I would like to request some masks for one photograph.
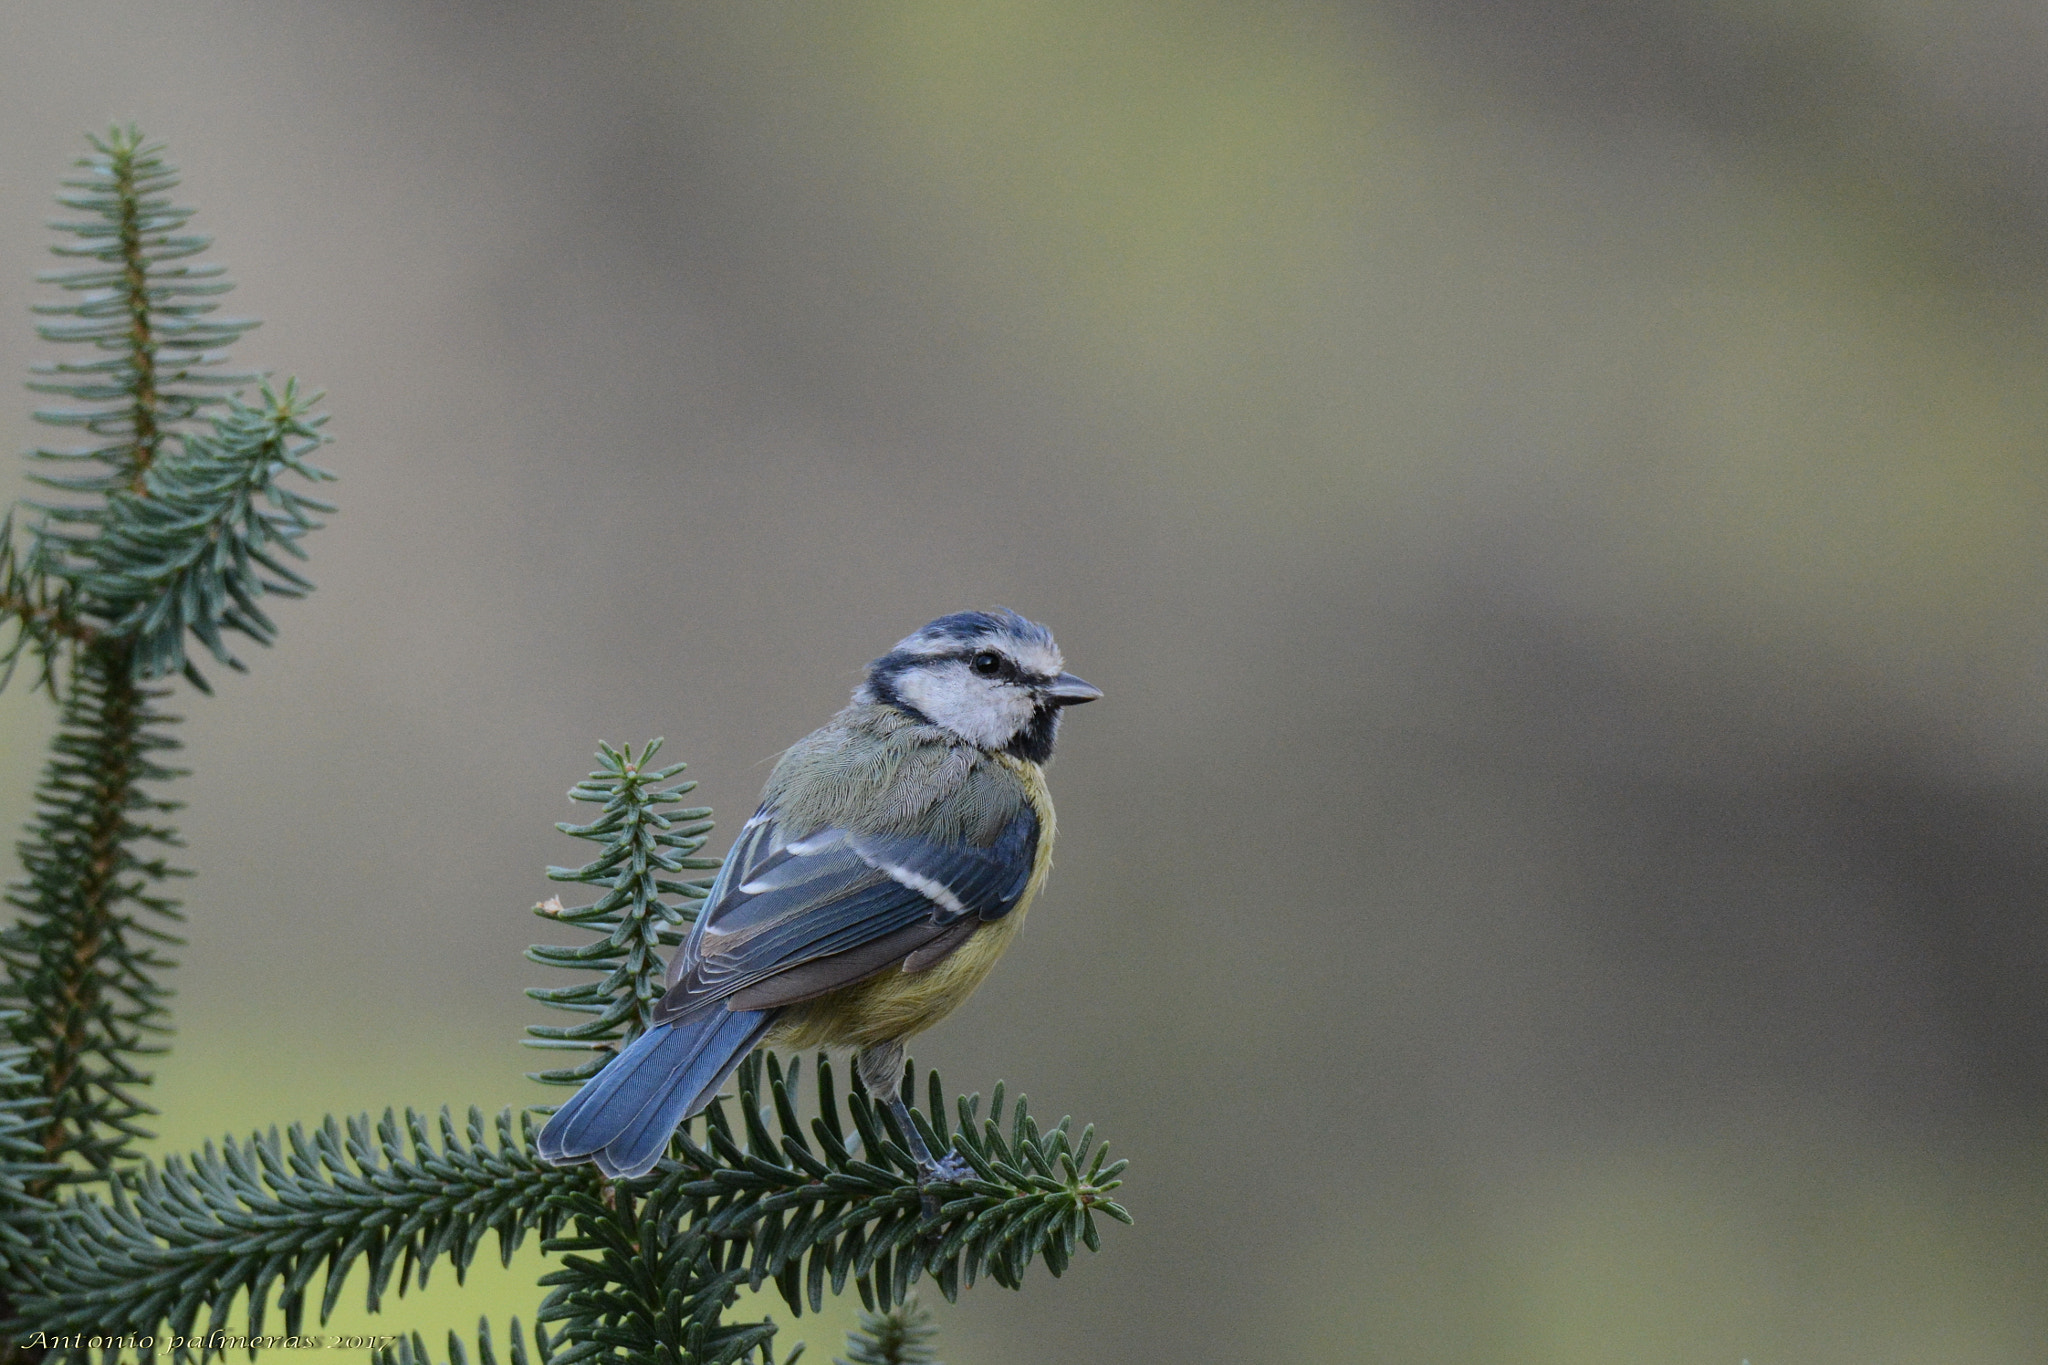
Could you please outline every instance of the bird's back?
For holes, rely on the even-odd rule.
[[[910,835],[950,843],[989,847],[1032,798],[1033,783],[1042,801],[1045,787],[1037,766],[963,743],[886,705],[860,704],[849,707],[787,751],[772,772],[763,794],[763,806],[775,810],[788,839],[799,839],[827,827],[868,834]]]

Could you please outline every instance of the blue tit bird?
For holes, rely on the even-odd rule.
[[[829,1045],[858,1049],[856,1067],[869,1092],[889,1103],[914,1150],[922,1182],[955,1174],[925,1150],[899,1096],[904,1040],[940,1021],[973,991],[1016,935],[1049,870],[1056,826],[1044,775],[1064,708],[1100,698],[1101,691],[1067,671],[1050,631],[1010,610],[941,616],[874,661],[846,709],[787,751],[770,774],[759,808],[741,829],[684,944],[670,963],[651,1025],[550,1118],[536,1140],[539,1156],[558,1165],[592,1159],[608,1177],[637,1177],[653,1167],[680,1123],[706,1108],[745,1055],[762,1042],[802,1049]]]

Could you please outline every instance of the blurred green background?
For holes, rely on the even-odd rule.
[[[159,1149],[334,1111],[543,1101],[519,1037],[543,865],[579,857],[551,828],[596,743],[666,735],[733,830],[779,749],[831,714],[871,656],[939,612],[1002,602],[1044,621],[1107,700],[1071,717],[1053,776],[1062,818],[1059,870],[1019,946],[968,1008],[915,1046],[960,1091],[1006,1078],[1043,1112],[1097,1122],[1132,1161],[1131,1227],[1067,1275],[941,1307],[953,1363],[1168,1360],[1604,1365],[2034,1362],[2048,1333],[2048,668],[2048,350],[2048,22],[2022,3],[1389,0],[1385,3],[44,3],[20,0],[0,60],[0,374],[26,375],[53,184],[90,129],[132,119],[166,139],[260,329],[238,355],[329,390],[344,511],[314,545],[318,595],[280,611],[285,640],[211,699],[185,698],[191,922]],[[530,1265],[396,1304],[384,1322],[434,1331],[532,1309]],[[49,714],[17,687],[4,698],[2,818],[19,824]],[[0,410],[9,448],[33,443],[26,394]],[[830,1355],[835,1325],[794,1330]]]

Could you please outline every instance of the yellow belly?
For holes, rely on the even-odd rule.
[[[769,1035],[769,1044],[802,1049],[826,1046],[867,1047],[905,1038],[932,1027],[966,999],[983,980],[1021,928],[1027,910],[1049,874],[1055,829],[1053,810],[1039,765],[1003,756],[998,758],[1018,773],[1041,824],[1032,874],[1018,903],[1007,915],[976,930],[960,947],[932,967],[913,973],[891,968],[819,998],[790,1006]]]

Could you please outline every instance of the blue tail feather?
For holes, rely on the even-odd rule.
[[[640,1036],[551,1117],[535,1141],[538,1155],[556,1165],[592,1158],[607,1175],[623,1179],[643,1174],[655,1164],[677,1125],[707,1106],[725,1080],[767,1031],[774,1011],[732,1011],[712,1008],[695,1018],[656,1026]]]

